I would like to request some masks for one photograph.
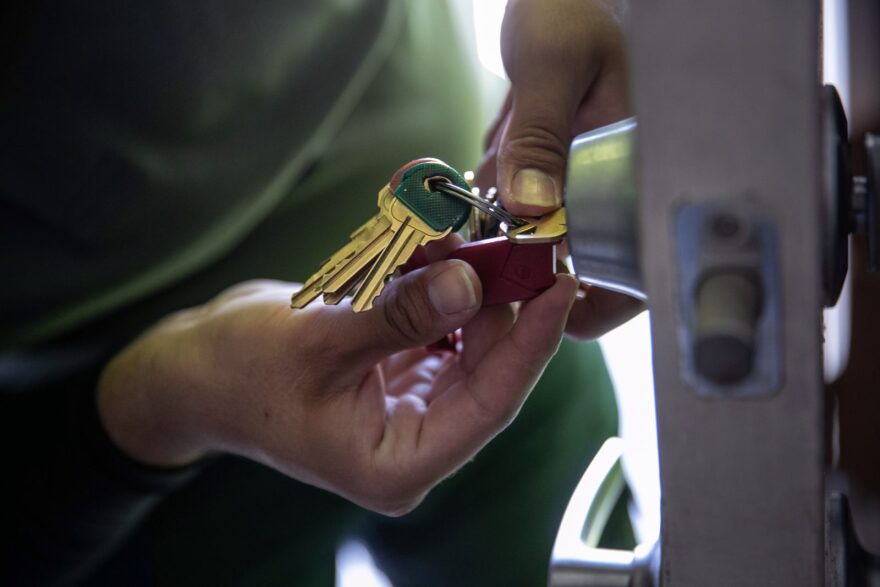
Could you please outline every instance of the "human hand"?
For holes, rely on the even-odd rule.
[[[504,104],[486,137],[486,152],[476,174],[477,184],[483,191],[497,185],[503,205],[516,215],[539,216],[561,206],[569,144],[577,134],[623,119],[629,115],[627,95],[624,39],[610,0],[509,0],[502,28],[502,55],[511,86]],[[572,309],[566,333],[578,339],[595,338],[632,317],[643,309],[643,303],[631,297],[594,287],[582,286],[580,297]]]
[[[516,316],[508,305],[480,309],[481,287],[471,267],[460,261],[441,261],[392,281],[370,312],[354,313],[345,301],[339,307],[316,304],[294,312],[288,306],[294,285],[281,282],[248,282],[232,288],[205,305],[170,316],[132,344],[107,366],[98,387],[99,411],[110,436],[125,453],[145,463],[162,466],[182,465],[214,452],[234,453],[261,462],[301,481],[333,491],[365,507],[391,515],[406,513],[418,504],[430,488],[461,466],[512,420],[557,347],[578,285],[573,279],[561,276],[553,287],[525,305]],[[461,353],[427,353],[424,346],[462,327]],[[451,240],[435,244],[429,255],[440,259],[459,243]]]

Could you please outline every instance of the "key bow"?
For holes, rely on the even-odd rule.
[[[466,190],[470,189],[466,181],[456,170],[437,159],[422,159],[411,163],[397,172],[389,185],[398,199],[434,230],[443,231],[451,227],[453,232],[457,231],[467,222],[471,208],[468,203],[439,191],[431,191],[428,180],[435,178],[443,178]]]

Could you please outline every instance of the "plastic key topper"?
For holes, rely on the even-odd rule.
[[[480,279],[483,291],[482,306],[488,306],[532,299],[555,284],[556,266],[555,243],[516,244],[504,236],[490,239],[464,244],[448,255],[445,259],[457,259],[465,261],[472,266]],[[411,271],[427,265],[427,258],[423,249],[419,249],[413,254],[403,271]]]
[[[453,232],[457,232],[467,221],[470,215],[471,207],[465,202],[438,191],[431,191],[428,186],[428,179],[443,178],[464,189],[470,189],[466,181],[456,170],[439,160],[430,158],[415,160],[400,169],[391,179],[389,186],[396,197],[433,229],[442,231],[451,226]]]

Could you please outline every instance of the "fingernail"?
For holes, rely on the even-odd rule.
[[[436,310],[444,314],[454,314],[474,307],[477,303],[476,293],[471,274],[461,262],[455,262],[436,276],[429,282],[428,289],[429,298]]]
[[[516,173],[512,187],[512,196],[514,200],[522,204],[546,207],[558,207],[562,205],[561,195],[558,190],[554,179],[547,174],[537,169],[522,169]]]

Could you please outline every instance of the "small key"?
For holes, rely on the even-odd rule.
[[[467,186],[465,180],[452,168],[436,159],[413,161],[396,172],[391,181],[378,194],[379,213],[351,235],[352,241],[323,263],[321,267],[292,298],[292,308],[302,308],[323,292],[324,303],[337,304],[348,294],[354,292],[352,307],[357,312],[368,310],[383,290],[386,280],[410,257],[417,247],[442,238],[459,229],[467,219],[470,211],[469,205],[445,194],[431,190],[429,180],[440,178],[460,186]]]
[[[560,208],[539,218],[529,219],[527,223],[518,227],[510,227],[502,223],[500,229],[512,242],[523,244],[556,243],[560,242],[567,234],[567,224],[565,208]]]

